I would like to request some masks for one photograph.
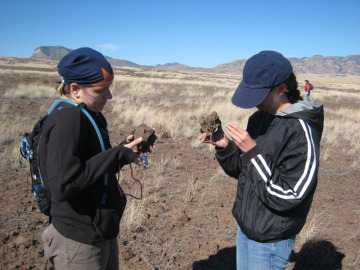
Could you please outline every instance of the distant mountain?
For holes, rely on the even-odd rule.
[[[64,47],[60,46],[41,46],[37,48],[36,48],[30,58],[39,59],[54,60],[58,60],[58,61],[67,54],[72,51],[72,49],[68,49]],[[105,57],[109,62],[110,64],[114,66],[125,67],[141,67],[141,66],[132,62],[124,60],[116,59],[106,56]]]
[[[294,70],[294,74],[302,74],[306,73],[319,74],[342,75],[340,74],[355,75],[360,75],[360,55],[354,55],[342,57],[332,56],[327,57],[319,55],[316,55],[311,57],[297,58],[288,58],[292,65]],[[180,70],[198,72],[206,72],[227,74],[242,75],[242,72],[247,59],[237,60],[233,62],[221,64],[213,68],[197,68],[184,65],[179,65],[167,67],[161,67],[164,69]]]
[[[327,56],[315,55],[315,56],[299,58],[288,58],[294,69],[295,74],[302,74],[307,73],[339,75],[343,74],[354,75],[360,75],[360,55],[352,55],[343,57],[333,56]],[[112,58],[108,56],[105,56],[108,61],[114,66],[123,67],[150,68],[172,70],[179,70],[195,72],[202,72],[227,74],[242,75],[243,68],[247,59],[238,60],[228,63],[221,64],[213,68],[193,67],[187,65],[176,63],[167,63],[162,65],[148,66],[140,65],[129,61]],[[59,60],[72,50],[61,46],[41,46],[36,48],[30,58],[54,60]]]
[[[73,50],[60,46],[41,46],[37,48],[36,48],[30,58],[39,59],[56,60],[60,60],[60,59],[71,51]]]
[[[341,74],[356,75],[360,75],[360,55],[353,55],[342,57],[333,56],[329,56],[325,57],[320,55],[315,55],[315,56],[303,58],[289,58],[290,61],[294,68],[296,74],[304,73],[327,74]]]
[[[56,60],[58,61],[67,54],[73,50],[74,49],[69,49],[62,46],[41,46],[36,48],[33,52],[32,56],[29,58],[37,59],[52,60]],[[112,66],[124,67],[147,68],[158,68],[160,69],[164,67],[170,67],[180,65],[179,63],[167,63],[163,65],[149,66],[140,65],[126,60],[115,59],[108,56],[104,56],[109,62]]]
[[[105,57],[109,62],[112,66],[125,67],[133,67],[138,68],[143,66],[137,64],[130,61],[124,60],[116,59],[106,56]]]

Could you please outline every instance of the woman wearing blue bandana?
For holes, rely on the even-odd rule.
[[[111,147],[107,129],[107,122],[102,112],[108,100],[112,99],[110,88],[113,83],[114,75],[111,66],[101,53],[89,48],[80,48],[69,53],[58,63],[58,71],[61,76],[61,84],[58,89],[60,96],[81,106],[74,106],[66,102],[61,102],[48,117],[45,123],[40,142],[40,167],[43,177],[48,183],[51,193],[51,207],[50,211],[51,223],[42,236],[44,247],[45,255],[57,270],[62,269],[119,269],[119,249],[117,239],[119,232],[119,225],[126,203],[126,199],[117,181],[115,173],[119,167],[132,163],[143,165],[144,163],[131,148],[141,142],[142,138],[115,147]],[[90,115],[98,129],[98,133],[91,120],[79,107],[85,108],[86,113]]]
[[[232,98],[232,103],[236,106],[244,109],[255,108],[259,109],[249,119],[246,131],[233,123],[228,124],[225,129],[231,139],[226,136],[221,127],[207,139],[205,132],[199,136],[200,142],[213,144],[216,149],[216,157],[220,165],[228,175],[237,179],[238,183],[235,201],[232,212],[238,224],[237,247],[237,269],[256,269],[260,270],[277,269],[285,269],[295,242],[296,235],[300,232],[305,223],[310,208],[317,183],[317,177],[319,165],[319,151],[324,119],[323,104],[314,102],[310,104],[301,100],[297,82],[290,62],[278,52],[270,51],[263,51],[249,58],[244,67],[243,78]]]

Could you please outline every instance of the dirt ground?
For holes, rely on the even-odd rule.
[[[235,269],[235,257],[236,223],[231,214],[231,210],[236,190],[236,182],[222,174],[212,152],[206,146],[194,149],[188,141],[164,137],[158,139],[154,152],[150,156],[151,168],[136,168],[135,173],[143,182],[146,195],[141,204],[146,214],[141,226],[134,229],[121,224],[119,240],[121,269]],[[359,166],[349,166],[353,160],[344,150],[348,145],[340,143],[336,146],[322,146],[321,151],[329,151],[328,159],[320,159],[319,181],[305,231],[312,236],[312,242],[299,241],[296,245],[292,259],[288,269],[341,269],[360,269],[360,223]],[[15,148],[19,142],[19,137],[3,139],[0,146],[1,161],[0,178],[0,269],[51,269],[50,265],[43,256],[41,234],[48,224],[47,217],[39,213],[33,196],[29,190],[29,175],[24,164],[21,168],[18,161],[8,157],[8,148]],[[13,100],[2,96],[12,85],[3,82],[15,79],[2,77],[0,106],[3,119],[17,119],[17,116],[33,113],[37,113],[44,100],[26,99]],[[123,137],[135,127],[128,126],[121,132],[115,127],[109,126],[110,137]],[[325,102],[325,111],[336,110],[339,105],[335,99]],[[160,164],[164,167],[160,176],[162,181],[155,185]],[[108,122],[111,123],[113,115],[107,114]],[[128,168],[123,171],[124,176],[130,172]],[[129,207],[134,199],[129,198]],[[348,103],[356,108],[360,105]],[[147,178],[151,178],[153,182],[149,183]]]

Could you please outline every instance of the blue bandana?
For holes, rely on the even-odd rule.
[[[77,83],[78,85],[87,87],[92,86],[100,86],[112,81],[114,78],[112,67],[102,54],[90,48],[84,47],[86,48],[80,48],[72,51],[61,59],[58,65],[58,72],[62,77],[61,82],[65,84]]]

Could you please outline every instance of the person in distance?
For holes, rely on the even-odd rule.
[[[306,102],[308,98],[311,101],[313,101],[313,98],[310,96],[311,92],[312,88],[311,90],[311,85],[309,81],[307,80],[305,80],[305,85],[304,89],[305,93],[304,98]]]

